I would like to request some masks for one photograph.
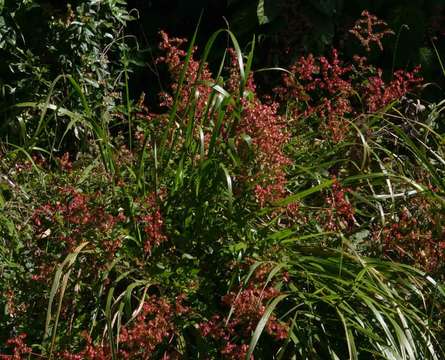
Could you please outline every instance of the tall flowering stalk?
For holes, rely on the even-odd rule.
[[[284,168],[291,163],[282,150],[289,140],[285,121],[278,113],[279,103],[265,104],[259,99],[252,74],[250,74],[245,87],[245,93],[239,100],[241,111],[239,120],[235,121],[233,131],[238,147],[242,146],[242,138],[247,135],[251,139],[255,159],[251,164],[245,162],[243,172],[237,176],[247,187],[252,188],[258,204],[262,207],[285,196],[286,177]],[[166,54],[158,58],[157,62],[166,64],[173,79],[171,90],[180,92],[178,114],[185,116],[184,112],[190,103],[194,102],[194,115],[198,120],[208,107],[212,90],[208,83],[215,83],[206,63],[202,68],[203,70],[198,79],[199,62],[191,58],[185,73],[185,81],[180,89],[177,82],[181,71],[185,65],[184,60],[186,53],[180,47],[186,43],[184,39],[171,38],[165,33],[161,32],[162,40],[159,48]],[[226,89],[235,97],[239,97],[239,88],[241,80],[236,54],[233,50],[229,50],[231,61],[228,68],[228,77],[225,83]],[[234,121],[233,117],[236,110],[232,103],[225,108],[226,114],[220,130],[220,137],[225,138],[229,135],[227,131]],[[163,94],[164,98],[168,98],[171,100],[161,103],[169,108],[172,104],[172,96]],[[209,143],[210,133],[205,133],[205,145]],[[216,119],[206,119],[212,121]]]
[[[212,91],[211,87],[205,83],[214,81],[211,73],[206,63],[199,75],[200,62],[194,59],[193,55],[196,51],[196,48],[192,49],[192,54],[185,70],[184,84],[180,87],[178,82],[182,71],[185,65],[185,59],[187,52],[181,48],[187,43],[187,40],[182,38],[171,38],[165,31],[160,31],[161,41],[158,48],[165,54],[156,59],[156,64],[165,64],[167,67],[172,80],[170,86],[173,93],[180,92],[179,97],[179,113],[183,112],[194,97],[195,107],[195,117],[200,118],[203,114]],[[169,108],[173,105],[173,96],[167,92],[161,92],[159,95],[161,100],[160,105]]]
[[[383,50],[383,46],[381,41],[385,35],[394,35],[394,31],[389,28],[387,23],[383,20],[379,19],[368,11],[364,10],[361,14],[362,18],[358,19],[355,24],[353,28],[348,31],[355,36],[360,42],[365,49],[369,52],[371,51],[371,44],[375,43],[382,52]]]
[[[316,58],[312,55],[302,57],[293,65],[289,68],[289,72],[282,75],[283,84],[273,89],[282,102],[289,104],[292,118],[297,119],[303,117],[314,117],[320,120],[320,128],[328,139],[338,142],[347,138],[350,127],[349,121],[362,112],[364,107],[366,111],[372,113],[380,110],[394,101],[398,100],[417,87],[423,80],[419,75],[420,67],[415,67],[411,72],[402,70],[395,71],[392,80],[388,81],[383,80],[383,70],[366,65],[366,58],[355,57],[356,64],[345,64],[339,58],[337,50],[333,49],[330,60],[323,56]],[[357,99],[361,99],[361,103],[357,103]]]

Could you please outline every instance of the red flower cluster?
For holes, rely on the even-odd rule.
[[[251,336],[259,321],[266,311],[266,303],[280,294],[271,283],[264,288],[265,280],[264,274],[267,273],[268,266],[263,266],[255,275],[246,288],[239,291],[234,291],[230,292],[222,298],[222,303],[227,307],[232,309],[232,313],[230,318],[223,318],[218,315],[214,315],[209,321],[199,324],[199,328],[203,336],[216,342],[220,343],[220,352],[224,359],[237,360],[245,359],[249,348],[247,344],[250,340]],[[271,314],[265,327],[265,331],[276,340],[282,340],[287,338],[288,334],[288,330],[287,325],[277,320],[275,316]]]
[[[247,342],[235,343],[232,339],[236,333],[234,326],[231,323],[225,324],[225,319],[223,319],[218,315],[214,315],[209,321],[199,324],[199,328],[203,337],[208,339],[212,339],[217,342],[220,342],[220,353],[224,359],[233,360],[246,360],[248,349],[249,348]]]
[[[188,312],[188,308],[183,305],[184,296],[178,296],[176,306],[171,305],[167,300],[161,297],[151,296],[144,303],[140,311],[129,325],[123,326],[120,331],[118,357],[120,359],[138,359],[145,360],[152,359],[155,351],[163,344],[168,345],[174,337],[176,332],[175,321],[176,317]],[[86,333],[84,335],[87,343],[84,349],[79,353],[74,354],[66,351],[61,354],[61,358],[65,360],[107,360],[111,358],[111,350],[108,345],[94,345],[90,336]],[[166,360],[176,358],[165,351],[162,358]]]
[[[175,309],[171,304],[164,299],[152,295],[143,305],[141,312],[138,314],[130,326],[122,328],[119,340],[122,346],[121,355],[123,359],[133,359],[137,358],[144,359],[149,359],[156,347],[166,341],[171,341],[175,333],[175,327],[174,323]]]
[[[103,203],[103,194],[99,192],[92,194],[85,194],[71,186],[58,189],[55,199],[37,208],[33,213],[32,217],[36,238],[40,240],[32,245],[35,256],[35,271],[31,276],[32,280],[44,282],[48,281],[53,271],[55,262],[54,255],[60,256],[72,251],[83,242],[88,241],[90,248],[94,249],[95,253],[90,260],[90,265],[101,267],[108,261],[114,258],[122,243],[123,235],[117,224],[127,221],[122,211],[115,216],[108,211]],[[42,249],[42,241],[51,243],[51,253]]]
[[[411,209],[405,208],[399,216],[392,223],[374,231],[373,236],[374,240],[382,244],[385,255],[391,258],[416,265],[429,272],[435,272],[439,271],[445,267],[445,218],[442,211],[438,209],[424,199],[419,198],[411,200]]]
[[[72,170],[72,162],[70,161],[69,154],[67,151],[62,157],[58,159],[59,161],[59,166],[64,170],[68,172]]]
[[[349,32],[355,36],[360,42],[366,50],[366,51],[371,52],[371,43],[376,43],[381,51],[383,51],[383,46],[380,40],[386,35],[394,35],[393,31],[387,27],[389,25],[382,20],[378,19],[375,15],[370,14],[368,10],[364,10],[361,14],[362,18],[357,20],[353,28]]]
[[[263,208],[266,204],[282,198],[285,194],[286,176],[284,171],[285,167],[291,163],[290,159],[285,156],[283,149],[289,139],[284,120],[278,113],[278,103],[265,104],[260,101],[256,92],[256,87],[252,73],[250,73],[246,83],[243,96],[241,100],[242,112],[235,133],[238,137],[238,144],[240,148],[242,144],[241,137],[247,134],[251,139],[255,155],[254,166],[255,170],[248,175],[244,173],[241,177],[246,182],[255,184],[254,192],[259,205]],[[229,49],[231,63],[228,70],[229,76],[225,86],[233,95],[239,93],[241,80],[238,61],[234,49]]]
[[[352,107],[349,99],[353,94],[353,89],[351,77],[352,66],[348,65],[343,65],[339,59],[337,50],[333,49],[330,60],[323,56],[316,58],[312,55],[305,57],[301,57],[297,63],[291,66],[288,73],[283,73],[283,86],[277,87],[274,90],[282,101],[289,102],[292,107],[292,115],[295,117],[303,116],[307,117],[315,115],[324,121],[321,125],[331,136],[334,141],[339,141],[343,139],[348,126],[344,119],[346,115],[352,112]]]
[[[420,66],[416,66],[411,73],[401,70],[394,72],[393,77],[394,77],[387,85],[382,78],[382,71],[378,69],[377,76],[371,76],[365,85],[363,90],[365,103],[369,112],[374,112],[389,104],[393,101],[401,98],[423,81],[423,78],[417,76],[420,70]]]
[[[303,116],[307,117],[314,116],[321,120],[320,126],[333,141],[337,142],[344,139],[350,126],[346,118],[363,110],[355,107],[353,100],[357,93],[366,106],[368,112],[374,112],[396,100],[400,99],[423,81],[418,75],[421,68],[417,67],[411,72],[400,70],[395,71],[392,80],[386,84],[382,77],[382,71],[366,65],[366,58],[355,56],[357,66],[343,65],[339,59],[337,52],[334,48],[330,61],[324,57],[315,58],[311,55],[300,58],[298,62],[289,68],[290,73],[283,73],[283,85],[274,89],[281,100],[291,105],[291,114],[296,118]]]
[[[354,215],[355,211],[352,205],[346,197],[346,194],[352,190],[343,188],[339,182],[335,181],[332,186],[332,192],[330,196],[326,197],[326,202],[329,207],[324,212],[323,216],[318,219],[324,223],[324,227],[329,231],[340,231],[351,228],[354,223]]]
[[[240,91],[241,77],[238,58],[236,53],[233,48],[229,48],[228,51],[231,60],[230,64],[227,69],[228,74],[228,78],[225,83],[226,90],[230,92],[231,94],[244,96],[246,94],[239,94]],[[244,90],[250,91],[252,95],[256,95],[256,85],[254,79],[252,71],[248,77]]]
[[[12,348],[12,355],[0,354],[0,360],[21,360],[28,357],[32,351],[31,347],[26,345],[25,340],[27,336],[25,333],[19,335],[6,341],[7,346]]]
[[[170,38],[167,33],[161,30],[160,35],[162,39],[158,47],[165,53],[165,56],[161,56],[156,59],[156,63],[161,64],[166,64],[171,75],[173,81],[171,86],[173,93],[180,91],[178,111],[182,112],[190,104],[189,101],[194,96],[196,101],[195,112],[195,117],[200,118],[203,114],[207,104],[212,89],[204,82],[213,82],[211,73],[207,66],[203,67],[202,72],[198,75],[200,64],[201,63],[193,58],[193,54],[197,49],[193,49],[192,55],[189,60],[185,73],[184,82],[179,90],[178,81],[185,65],[185,59],[187,52],[180,48],[187,43],[187,39],[177,38]],[[160,105],[169,108],[173,105],[173,99],[171,95],[165,92],[160,92],[160,97],[161,101]]]
[[[283,147],[289,139],[283,119],[277,114],[278,104],[265,105],[258,98],[254,81],[251,73],[244,89],[251,94],[241,99],[242,113],[235,132],[239,139],[241,135],[248,135],[252,140],[255,152],[255,170],[240,176],[246,182],[255,186],[255,194],[258,202],[261,206],[280,198],[285,194],[285,186],[286,182],[284,168],[291,161],[283,154]],[[158,58],[157,62],[166,64],[173,78],[172,91],[180,91],[179,97],[180,103],[178,108],[179,112],[184,111],[194,97],[195,103],[195,118],[199,119],[204,113],[207,106],[212,89],[209,83],[215,83],[206,63],[202,68],[202,73],[198,74],[200,63],[191,57],[185,73],[185,79],[182,88],[178,89],[178,81],[180,73],[185,65],[184,60],[186,52],[180,48],[185,43],[184,39],[169,38],[166,33],[161,32],[162,40],[160,47],[167,55]],[[231,61],[228,71],[229,76],[225,84],[228,91],[238,96],[241,81],[238,61],[233,50],[229,50]],[[170,108],[172,99],[169,95],[164,94],[164,100],[163,104]],[[231,104],[227,110],[230,117],[235,110]],[[210,137],[208,132],[204,129],[206,143]],[[226,124],[222,124],[221,133],[226,132]]]
[[[246,134],[250,136],[255,149],[255,160],[256,170],[254,174],[249,180],[255,183],[255,196],[261,208],[267,204],[283,197],[286,192],[285,187],[287,182],[284,168],[292,162],[284,155],[283,148],[289,139],[283,119],[277,114],[278,104],[267,105],[262,104],[259,100],[255,99],[251,101],[243,100],[243,107],[242,118],[236,131],[239,135]]]
[[[315,91],[325,90],[327,95],[335,95],[344,94],[349,95],[352,89],[351,80],[342,78],[351,72],[352,66],[343,66],[339,59],[337,50],[333,48],[330,61],[324,56],[316,58],[311,54],[306,57],[302,57],[293,65],[289,69],[289,73],[284,73],[282,78],[284,87],[275,88],[274,91],[284,100],[288,100],[293,99],[303,101],[311,101],[311,93]]]
[[[97,231],[101,231],[105,234],[110,234],[117,223],[125,220],[125,216],[120,212],[116,217],[107,212],[102,205],[98,205],[94,203],[95,198],[100,198],[102,194],[98,193],[93,196],[82,193],[70,186],[61,188],[59,192],[61,196],[60,201],[55,202],[54,204],[48,203],[40,207],[35,210],[32,218],[39,238],[45,238],[52,235],[47,231],[61,226],[65,229],[59,232],[58,237],[59,242],[68,245],[68,250],[72,250],[83,240],[88,240],[88,235],[90,231],[94,235]],[[120,246],[120,239],[115,239],[112,241],[101,241],[99,245],[104,250],[112,257]]]
[[[140,223],[143,227],[146,237],[143,245],[145,254],[150,255],[152,250],[156,246],[158,246],[162,243],[168,239],[163,232],[163,218],[156,200],[155,194],[150,194],[145,200],[143,206],[144,211],[144,215],[140,215]]]
[[[233,319],[229,320],[229,323],[232,328],[239,326],[241,333],[247,337],[249,337],[255,329],[259,321],[264,314],[266,309],[266,302],[276,297],[281,293],[272,286],[269,286],[264,289],[251,285],[239,292],[231,292],[224,296],[222,300],[223,304],[229,307],[233,307]],[[279,322],[273,315],[271,315],[266,325],[266,332],[279,340],[285,339],[287,336],[287,327]]]

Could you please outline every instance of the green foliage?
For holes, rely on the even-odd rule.
[[[125,1],[97,1],[89,0],[78,2],[76,6],[64,3],[55,4],[48,1],[12,1],[6,0],[0,12],[0,57],[2,61],[0,72],[2,97],[0,105],[2,109],[2,136],[12,142],[29,140],[21,137],[18,124],[35,129],[37,121],[34,112],[15,108],[16,104],[31,101],[41,101],[49,95],[53,102],[75,111],[81,108],[79,98],[67,79],[51,84],[59,74],[66,74],[73,77],[93,108],[115,106],[122,88],[122,73],[129,49],[129,40],[125,41],[125,25],[131,18],[127,10]],[[61,128],[66,127],[66,122],[62,121]]]
[[[129,97],[128,68],[126,43],[115,24],[129,20],[121,2],[83,3],[75,10],[87,17],[109,19],[84,33],[80,24],[73,20],[63,32],[55,19],[46,30],[63,34],[80,46],[58,47],[60,64],[68,69],[40,89],[31,101],[15,103],[17,109],[24,109],[19,118],[21,137],[2,143],[0,162],[0,354],[51,359],[163,359],[167,358],[288,359],[404,359],[443,359],[444,313],[445,154],[443,136],[444,101],[427,105],[410,93],[418,82],[414,73],[397,72],[394,80],[385,81],[374,66],[344,64],[335,52],[332,59],[307,57],[286,70],[269,69],[276,78],[282,77],[283,85],[263,97],[254,83],[261,72],[253,71],[255,39],[245,55],[233,31],[221,30],[212,35],[198,56],[196,46],[198,29],[188,44],[161,31],[160,55],[154,63],[171,77],[155,107],[150,107],[142,100],[134,104]],[[98,57],[103,53],[103,29],[109,29],[117,45],[114,62],[102,66]],[[213,74],[208,61],[221,37],[230,43]],[[270,2],[255,2],[255,14],[264,25],[273,23],[275,15],[267,15]],[[122,69],[122,93],[111,102],[107,97],[114,88],[118,70]],[[319,13],[332,13],[332,1],[312,3]],[[30,1],[17,4],[16,12],[44,9]],[[68,62],[76,52],[85,62]],[[18,119],[9,113],[9,122]]]
[[[288,342],[280,349],[279,358],[297,356],[305,359],[312,358],[343,358],[348,357],[352,359],[379,357],[397,359],[406,357],[411,358],[440,358],[444,354],[435,351],[432,344],[438,341],[431,326],[433,319],[423,320],[422,298],[416,295],[430,288],[432,292],[429,296],[434,297],[434,284],[429,284],[428,278],[420,279],[423,275],[415,269],[395,263],[389,263],[342,253],[322,253],[312,254],[313,250],[302,247],[300,251],[294,252],[286,262],[275,264],[271,274],[277,269],[288,272],[290,280],[282,290],[287,297],[278,298],[284,318],[289,319],[290,331]],[[431,347],[425,347],[429,342]]]

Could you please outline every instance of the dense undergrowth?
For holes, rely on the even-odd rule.
[[[0,359],[205,359],[212,358],[235,359],[444,359],[444,332],[445,200],[445,164],[443,122],[445,102],[429,104],[421,101],[423,82],[417,68],[385,74],[362,57],[344,61],[335,49],[328,57],[306,55],[288,69],[252,69],[255,41],[244,55],[231,31],[216,32],[197,58],[194,35],[190,42],[160,33],[162,54],[154,63],[170,74],[169,85],[160,95],[156,109],[149,108],[142,97],[138,103],[131,102],[124,84],[121,103],[104,106],[85,94],[83,85],[67,74],[55,79],[52,89],[61,81],[71,85],[68,103],[80,104],[81,110],[66,108],[58,93],[49,92],[45,101],[19,103],[21,132],[3,140],[0,161],[0,288],[1,294]],[[353,31],[366,46],[381,46],[380,39],[390,32],[365,31],[361,24],[383,25],[366,11]],[[217,38],[226,37],[230,44],[217,70],[210,71],[207,59]],[[283,79],[281,85],[260,93],[255,84],[266,70]]]

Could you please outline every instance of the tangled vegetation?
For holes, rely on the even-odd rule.
[[[382,51],[382,41],[394,34],[385,22],[366,10],[347,33],[364,49],[350,60],[336,47],[324,55],[305,54],[284,68],[255,68],[255,36],[244,49],[230,29],[214,32],[203,47],[196,46],[199,25],[189,40],[159,31],[157,55],[150,64],[161,75],[162,88],[155,101],[131,96],[133,38],[125,35],[126,22],[132,19],[124,1],[85,1],[54,18],[48,33],[66,36],[70,50],[58,45],[48,49],[59,57],[55,64],[25,70],[26,56],[17,45],[19,28],[5,23],[35,2],[22,0],[4,16],[1,25],[17,29],[1,39],[0,49],[14,58],[9,65],[16,76],[4,83],[0,159],[0,359],[392,359],[445,359],[445,310],[445,168],[444,123],[445,101],[427,102],[421,94],[432,85],[424,82],[421,67],[381,69],[367,57],[371,51]],[[28,98],[30,84],[35,84],[35,99]],[[42,73],[49,73],[52,81],[41,81]],[[223,51],[219,48],[221,39],[228,41]],[[222,53],[216,64],[212,55]]]

